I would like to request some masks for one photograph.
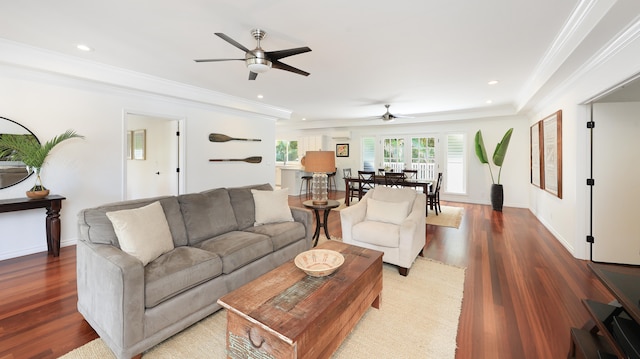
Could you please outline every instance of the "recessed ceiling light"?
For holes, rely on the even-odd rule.
[[[488,100],[487,99],[486,104],[491,104],[492,102],[492,100]]]
[[[257,97],[259,99],[263,99],[264,96],[262,94],[258,94]]]
[[[87,45],[83,44],[79,44],[75,47],[79,50],[87,52],[93,51],[93,49]]]
[[[498,84],[498,81],[496,80],[492,80],[488,82],[488,85],[494,85]]]
[[[306,118],[302,118],[302,121],[306,121]]]

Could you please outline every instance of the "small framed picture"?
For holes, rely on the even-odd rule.
[[[349,144],[336,144],[336,157],[349,157]]]
[[[146,160],[146,130],[142,129],[143,130],[137,130],[133,131],[132,143],[133,155],[133,159],[138,160]]]

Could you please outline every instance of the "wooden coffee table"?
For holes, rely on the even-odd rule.
[[[319,278],[308,276],[290,261],[219,299],[218,303],[227,309],[227,358],[329,358],[355,326],[370,305],[379,309],[382,286],[382,252],[350,245],[337,241],[330,241],[316,247],[338,251],[345,257],[345,262],[338,270],[329,276]]]

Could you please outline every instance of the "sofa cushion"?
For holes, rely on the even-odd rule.
[[[148,264],[145,268],[145,306],[149,308],[153,307],[166,300],[173,297],[178,294],[216,277],[222,273],[222,262],[219,256],[214,253],[191,247],[184,246],[176,248],[168,253],[164,254]]]
[[[267,224],[260,226],[256,226],[245,229],[248,232],[257,233],[269,236],[273,246],[273,250],[276,251],[305,237],[306,233],[304,225],[299,222],[282,222],[280,223]]]
[[[390,223],[398,225],[402,223],[407,217],[410,212],[410,201],[396,202],[380,201],[372,198],[367,199],[366,220],[373,221],[377,221]]]
[[[151,261],[174,248],[170,230],[161,204],[157,201],[148,205],[138,208],[109,212],[106,215],[112,223],[122,250],[140,260],[144,267]]]
[[[400,226],[393,224],[383,222],[371,221],[365,221],[355,224],[352,228],[352,238],[358,241],[372,244],[385,247],[395,248],[399,247]]]
[[[255,219],[255,208],[253,196],[250,189],[263,190],[272,190],[271,184],[265,184],[232,188],[228,188],[228,191],[233,209],[235,215],[239,230],[243,230],[254,225]]]
[[[223,265],[223,273],[228,274],[241,267],[272,252],[272,243],[268,236],[259,234],[241,231],[232,231],[210,239],[201,242],[195,245],[198,248],[215,253],[221,257]]]
[[[202,241],[230,231],[237,230],[237,224],[228,193],[226,189],[218,189],[200,193],[187,194],[178,196],[178,200],[181,208],[190,245],[196,244]]]
[[[288,203],[288,191],[284,189],[269,191],[263,191],[252,189],[251,192],[252,193],[255,207],[255,226],[271,223],[286,222],[292,222],[293,218]]]
[[[113,245],[120,248],[120,245],[111,222],[106,216],[106,212],[137,208],[147,205],[156,201],[160,202],[165,213],[166,220],[169,225],[175,246],[187,245],[187,236],[183,218],[177,198],[173,197],[161,197],[133,200],[103,205],[99,207],[81,210],[78,215],[79,229],[83,235],[80,237],[92,243],[107,244]]]

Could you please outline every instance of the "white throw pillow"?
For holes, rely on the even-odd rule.
[[[133,209],[110,212],[105,213],[112,223],[120,245],[122,250],[140,260],[145,265],[167,252],[171,251],[174,247],[172,236],[161,204],[156,201],[146,206]]]
[[[254,226],[257,226],[269,223],[286,222],[294,221],[288,203],[288,189],[284,189],[269,191],[258,190],[252,189],[255,208],[255,221]]]
[[[409,208],[410,202],[389,202],[376,200],[369,198],[367,202],[366,220],[397,224],[401,224],[407,217],[409,213]]]

